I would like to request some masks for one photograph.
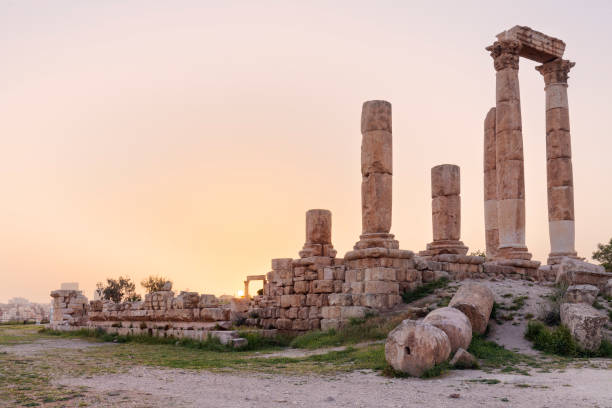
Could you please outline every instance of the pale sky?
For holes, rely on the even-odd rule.
[[[0,303],[18,295],[44,303],[61,282],[77,281],[90,298],[96,282],[126,274],[137,282],[150,274],[162,274],[174,280],[176,290],[190,289],[201,293],[236,294],[246,275],[267,273],[272,257],[296,257],[303,244],[305,210],[324,207],[333,213],[333,242],[340,256],[351,249],[361,233],[360,196],[360,109],[364,100],[384,99],[393,103],[394,159],[393,232],[403,248],[419,252],[431,239],[430,167],[448,162],[461,166],[462,210],[462,239],[471,250],[484,249],[483,182],[483,120],[495,97],[495,76],[492,60],[484,48],[493,42],[496,34],[519,23],[566,41],[565,58],[577,62],[568,79],[575,193],[577,251],[588,258],[598,244],[612,237],[612,140],[610,126],[612,83],[612,2],[539,1],[426,2],[392,1],[256,1],[0,1],[0,186]],[[549,250],[547,210],[543,79],[529,60],[520,63],[527,211],[527,244],[535,259],[545,261]]]

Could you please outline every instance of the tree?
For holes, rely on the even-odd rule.
[[[107,282],[105,286],[102,282],[98,282],[96,291],[103,299],[110,300],[116,303],[123,301],[121,300],[132,301],[137,301],[141,300],[141,296],[135,293],[135,285],[129,277],[120,277],[117,279],[107,278]]]
[[[608,271],[612,271],[612,237],[608,244],[604,244],[598,243],[597,246],[598,249],[593,253],[592,258],[597,261]]]
[[[141,280],[141,284],[147,291],[147,293],[151,293],[159,291],[162,291],[167,282],[173,283],[164,277],[152,275],[142,281]]]

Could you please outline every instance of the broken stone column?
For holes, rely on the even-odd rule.
[[[451,354],[454,354],[459,348],[467,349],[471,343],[472,337],[472,326],[467,316],[458,309],[450,307],[443,307],[434,310],[427,315],[422,323],[428,323],[440,329],[445,332],[449,339],[451,347]]]
[[[398,249],[399,245],[390,232],[392,217],[392,119],[391,104],[385,100],[365,101],[362,107],[361,127],[362,139],[361,151],[362,195],[362,234],[359,242],[354,246],[355,250],[376,247],[381,247],[391,249]]]
[[[497,256],[499,244],[498,218],[497,209],[497,183],[496,160],[496,141],[495,132],[496,108],[492,107],[489,111],[486,116],[484,123],[484,203],[485,225],[486,257],[491,260]]]
[[[460,170],[458,166],[449,164],[436,166],[431,169],[432,205],[433,242],[427,245],[427,250],[421,252],[421,255],[428,256],[443,254],[454,254],[465,255],[468,249],[460,240],[461,214],[460,191]]]
[[[336,257],[336,253],[331,242],[331,211],[323,209],[311,209],[306,212],[306,241],[302,250],[299,254],[301,258],[316,256]]]
[[[385,356],[386,360],[395,370],[410,374],[412,376],[419,376],[432,367],[445,361],[449,358],[451,350],[450,342],[448,337],[445,332],[432,325],[421,322],[410,320],[404,320],[401,324],[391,331],[388,336],[385,345]]]
[[[510,259],[530,260],[531,256],[525,244],[525,197],[523,151],[519,82],[518,77],[520,42],[516,40],[500,40],[487,48],[494,60],[494,65],[496,72],[496,118],[495,123],[496,151],[497,196],[499,243],[498,257]]]
[[[473,333],[483,334],[486,330],[494,302],[494,296],[492,291],[487,287],[481,284],[473,283],[464,283],[455,294],[449,303],[449,306],[457,309],[464,313],[470,321]]]
[[[549,232],[551,248],[547,264],[559,264],[563,256],[576,257],[575,242],[573,176],[571,154],[571,145],[567,88],[568,73],[575,63],[558,58],[535,68],[544,76],[546,99],[546,145],[547,159],[548,201]]]

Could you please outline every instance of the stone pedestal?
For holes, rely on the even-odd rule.
[[[575,63],[558,58],[535,68],[544,76],[546,99],[546,136],[549,232],[551,248],[547,264],[559,264],[563,257],[577,257],[575,245],[573,177],[571,154],[571,145],[567,88],[568,73]]]
[[[498,217],[497,210],[497,183],[496,160],[496,139],[495,134],[496,108],[491,108],[487,114],[484,123],[484,202],[485,224],[486,256],[489,259],[494,259],[497,255],[499,244]]]
[[[497,190],[497,204],[499,240],[498,258],[515,259],[530,260],[531,256],[525,244],[525,198],[522,130],[518,73],[518,65],[521,43],[516,40],[503,40],[496,42],[488,48],[494,60],[494,65],[496,72],[496,119],[495,123]]]
[[[322,209],[311,209],[306,212],[306,241],[302,249],[299,253],[301,258],[305,258],[315,256],[322,256],[335,257],[337,252],[333,247],[331,240],[331,211]]]
[[[468,249],[460,240],[461,213],[460,192],[460,169],[457,165],[444,164],[431,168],[432,205],[433,242],[427,245],[427,250],[420,253],[421,256],[431,256],[441,254],[454,254],[465,255]]]
[[[379,247],[391,249],[397,249],[399,245],[390,232],[392,217],[392,118],[391,105],[388,101],[375,100],[364,102],[362,109],[361,125],[362,141],[361,150],[362,196],[362,234],[355,246],[354,250]]]

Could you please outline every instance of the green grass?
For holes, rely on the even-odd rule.
[[[331,347],[355,344],[369,341],[384,340],[390,331],[394,329],[403,320],[409,316],[403,315],[390,318],[379,316],[369,316],[364,319],[355,319],[350,321],[349,324],[337,330],[333,329],[326,331],[314,331],[306,333],[295,338],[290,344],[292,348],[315,349],[325,347]]]
[[[404,303],[410,303],[423,298],[428,295],[432,294],[436,289],[443,288],[447,286],[449,282],[448,278],[443,278],[433,282],[427,283],[411,291],[402,292],[402,296]]]
[[[534,364],[535,360],[528,356],[508,350],[494,342],[486,339],[482,336],[475,334],[473,337],[468,350],[474,357],[478,359],[480,366],[485,369],[500,369],[505,372],[512,372],[525,373],[524,366]]]
[[[595,300],[592,305],[595,309],[602,310],[606,308],[600,303],[598,302],[600,301]]]
[[[566,357],[582,357],[586,358],[593,357],[601,357],[612,358],[612,344],[606,340],[603,340],[598,350],[594,351],[583,350],[578,343],[573,339],[568,328],[562,325],[553,328],[547,327],[544,323],[537,321],[530,321],[528,324],[525,338],[532,341],[535,349],[551,354]]]

